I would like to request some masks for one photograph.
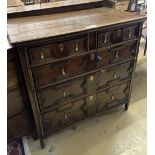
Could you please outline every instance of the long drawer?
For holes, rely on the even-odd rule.
[[[127,101],[128,97],[127,99],[129,88],[129,83],[125,83],[109,88],[97,94],[94,94],[75,102],[72,102],[65,105],[61,106],[57,108],[52,111],[42,115],[44,130],[46,135],[57,132],[68,126],[78,122],[88,117],[97,113],[98,112],[104,111],[106,109],[110,108],[119,104],[123,102]]]
[[[74,76],[84,73],[91,70],[96,69],[97,65],[97,53],[93,53],[89,54],[86,55],[82,56],[81,56],[74,58],[47,65],[41,66],[42,67],[37,67],[32,69],[36,86],[38,88],[45,86],[52,83],[66,79],[71,77]]]

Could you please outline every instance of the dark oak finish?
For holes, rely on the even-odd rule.
[[[8,20],[8,31],[10,42],[17,46],[20,60],[32,108],[38,134],[42,148],[44,145],[44,138],[52,134],[54,134],[66,128],[103,112],[121,105],[125,105],[125,109],[127,109],[129,104],[131,91],[131,86],[137,59],[140,38],[143,21],[145,17],[137,14],[126,12],[122,12],[107,8],[103,7],[99,8],[63,13],[33,17],[17,18]]]

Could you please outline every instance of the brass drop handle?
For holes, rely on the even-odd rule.
[[[91,101],[95,98],[92,96],[89,97],[90,101]]]
[[[130,38],[132,34],[132,33],[130,30],[129,35]]]
[[[67,111],[64,116],[65,121],[68,117],[67,113]]]
[[[79,49],[78,48],[78,44],[77,42],[75,49],[76,53]]]
[[[43,61],[44,57],[44,53],[42,51],[40,55],[42,56],[40,56]]]
[[[114,72],[113,79],[116,79],[117,78],[117,74],[115,73]]]
[[[90,53],[90,58],[93,62],[95,55],[94,53],[93,53],[91,55]]]
[[[61,53],[63,52],[64,46],[65,45],[61,44],[59,46]]]
[[[105,43],[107,42],[107,34],[105,34],[104,44]]]
[[[117,60],[119,52],[117,50],[116,52],[115,57]]]
[[[66,97],[66,93],[64,89],[63,96]]]
[[[64,68],[62,68],[62,75],[66,75],[65,70],[64,72]]]
[[[92,74],[90,77],[90,81],[93,81],[94,80],[94,76]]]
[[[115,99],[113,94],[111,97],[112,101],[113,100]]]

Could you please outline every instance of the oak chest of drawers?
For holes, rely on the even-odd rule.
[[[144,18],[145,17],[125,12],[122,12],[107,8],[98,8],[96,9],[92,9],[61,14],[39,16],[34,18],[27,17],[28,23],[19,18],[15,22],[12,18],[8,22],[8,31],[10,34],[10,40],[17,48],[30,99],[35,120],[38,133],[42,147],[44,146],[44,138],[50,135],[58,132],[81,121],[99,114],[117,106],[124,105],[127,111],[130,99],[132,80],[137,58],[142,26]],[[24,35],[23,25],[27,31]],[[32,32],[33,23],[36,29]],[[115,18],[111,15],[115,13]],[[45,26],[40,28],[41,24]],[[19,34],[19,28],[21,28]]]

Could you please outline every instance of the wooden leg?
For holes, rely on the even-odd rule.
[[[33,140],[37,140],[38,139],[38,135],[36,129],[35,129],[30,133],[33,139]]]
[[[129,104],[127,102],[125,105],[125,111],[129,109],[128,108]]]
[[[147,45],[147,37],[146,39],[144,51],[144,57],[146,55]]]
[[[41,148],[44,148],[45,147],[44,140],[43,138],[40,138],[40,142]]]

